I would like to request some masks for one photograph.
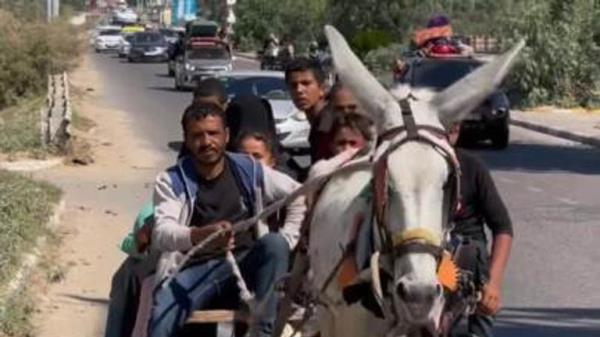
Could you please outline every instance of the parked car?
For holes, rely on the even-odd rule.
[[[168,61],[168,46],[166,41],[160,33],[156,32],[143,32],[139,33],[135,33],[131,41],[131,48],[127,59],[131,62],[154,61],[164,62]]]
[[[188,41],[184,53],[176,59],[175,70],[175,88],[178,90],[190,89],[195,87],[196,83],[203,78],[214,76],[220,72],[231,71],[233,67],[233,58],[227,45],[215,39],[199,39],[201,40]]]
[[[95,40],[94,46],[96,53],[107,51],[118,51],[122,38],[120,29],[107,29],[99,32]]]
[[[305,114],[297,109],[292,101],[285,82],[284,73],[277,71],[234,71],[230,72],[219,73],[216,77],[222,82],[230,99],[239,95],[255,95],[267,99],[271,105],[276,126],[277,135],[281,145],[288,150],[293,152],[305,150],[309,148],[308,138],[310,127]]]
[[[129,56],[131,48],[131,44],[134,37],[133,34],[122,34],[122,37],[118,51],[118,57],[123,58],[125,58]]]
[[[408,69],[399,80],[399,84],[404,83],[417,90],[427,89],[437,92],[441,91],[462,78],[486,62],[482,59],[458,56],[454,57],[433,58],[429,57],[414,57],[407,60]],[[498,149],[506,148],[509,143],[509,131],[510,103],[504,91],[499,88],[479,106],[468,115],[463,121],[461,135],[461,142],[481,140],[491,140],[492,145]]]

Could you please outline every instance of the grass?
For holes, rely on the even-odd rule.
[[[45,102],[43,97],[36,97],[36,98],[25,100],[16,105],[0,111],[0,133],[3,137],[0,137],[0,152],[10,154],[21,152],[32,152],[39,151],[42,147],[40,132],[40,110]]]
[[[61,196],[62,192],[57,188],[49,184],[32,180],[17,174],[0,170],[0,248],[0,290],[9,282],[20,265],[24,254],[32,250],[40,236],[45,235],[53,241],[56,236],[45,226]],[[0,312],[0,336],[13,336],[17,337],[33,336],[33,326],[30,319],[35,309],[35,302],[31,282],[26,280],[21,288],[1,301]],[[60,270],[54,271],[42,267],[50,280],[60,277]]]
[[[3,308],[0,308],[0,336],[23,337],[30,337],[34,336],[34,327],[30,319],[35,310],[35,303],[34,296],[28,288],[21,288],[10,298],[8,300]]]
[[[37,238],[48,231],[45,225],[52,213],[54,207],[60,199],[61,192],[58,188],[46,183],[34,181],[17,174],[0,170],[0,248],[0,285],[6,284],[20,264],[22,255],[34,246]]]

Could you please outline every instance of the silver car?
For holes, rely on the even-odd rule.
[[[175,65],[175,88],[178,90],[193,89],[198,81],[204,78],[216,76],[218,73],[231,71],[233,67],[233,59],[228,49],[223,46],[217,45],[213,46],[204,46],[200,48],[191,48],[185,51],[183,55],[178,58]]]
[[[236,96],[243,95],[254,95],[267,99],[272,107],[273,115],[276,125],[276,131],[281,145],[285,148],[291,150],[304,150],[309,148],[308,138],[310,127],[305,114],[297,109],[292,101],[285,82],[284,73],[276,71],[231,71],[233,72],[221,73],[216,76],[224,85],[230,99]]]

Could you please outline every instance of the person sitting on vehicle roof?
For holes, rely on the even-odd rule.
[[[424,56],[437,55],[459,55],[468,56],[473,53],[473,48],[463,43],[458,39],[453,37],[453,32],[450,21],[445,15],[437,15],[430,18],[427,24],[427,28],[415,31],[413,39],[415,46]]]

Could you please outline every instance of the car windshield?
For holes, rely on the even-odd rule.
[[[211,59],[215,60],[220,59],[229,59],[230,57],[229,53],[226,48],[218,47],[206,47],[202,48],[198,48],[187,51],[187,59]]]
[[[134,40],[137,43],[159,43],[163,41],[163,37],[160,34],[156,33],[139,33],[141,34],[136,34]]]
[[[214,37],[217,35],[218,27],[217,25],[209,24],[204,25],[200,25],[196,24],[197,25],[191,25],[188,36],[191,37]]]
[[[111,36],[120,35],[121,33],[121,31],[116,29],[112,30],[112,29],[110,30],[105,30],[100,32],[99,35],[102,36]]]
[[[160,32],[163,36],[168,37],[176,37],[178,36],[177,32],[172,30],[166,29],[162,29]]]
[[[462,78],[481,65],[481,62],[471,60],[464,62],[451,61],[445,62],[441,61],[413,63],[411,85],[414,87],[423,87],[441,90],[449,86]]]
[[[231,98],[242,95],[254,95],[273,100],[291,100],[284,78],[261,76],[229,77],[224,76],[218,79],[223,83],[229,98]]]

